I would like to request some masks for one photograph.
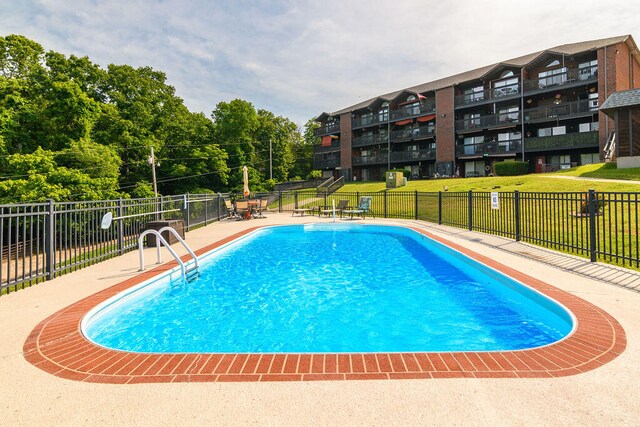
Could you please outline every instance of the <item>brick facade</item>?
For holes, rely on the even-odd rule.
[[[455,123],[454,106],[454,88],[452,86],[436,91],[436,162],[455,161],[455,138],[454,127]]]

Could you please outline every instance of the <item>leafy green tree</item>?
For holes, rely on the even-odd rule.
[[[286,118],[280,116],[276,116],[271,112],[260,109],[258,113],[259,126],[256,132],[256,140],[257,156],[256,169],[261,172],[264,180],[270,179],[269,161],[270,147],[271,144],[273,172],[273,179],[277,182],[287,181],[295,162],[294,155],[292,149],[293,141],[299,139],[299,135],[295,123]]]
[[[35,74],[44,71],[42,66],[44,50],[41,45],[21,35],[9,35],[5,37],[0,37],[0,76],[7,78],[26,79]]]
[[[228,154],[227,164],[230,170],[229,188],[237,191],[242,189],[242,166],[247,165],[251,170],[256,159],[255,132],[259,125],[258,116],[252,104],[246,101],[236,99],[228,103],[224,102],[217,104],[216,109],[212,112],[213,124],[213,140],[221,146]]]

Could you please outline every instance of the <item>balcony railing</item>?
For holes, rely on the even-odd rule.
[[[391,140],[394,141],[413,140],[426,138],[430,138],[435,136],[435,126],[421,126],[414,128],[397,130],[391,132]]]
[[[364,156],[354,156],[352,159],[352,165],[357,166],[377,164],[386,164],[388,159],[386,152],[381,154],[372,155]]]
[[[598,107],[589,100],[579,100],[581,101],[565,102],[548,106],[524,110],[524,116],[525,122],[529,122],[544,121],[550,119],[568,118],[574,116],[581,116],[593,114],[598,112]]]
[[[340,148],[340,144],[339,140],[332,140],[331,145],[328,145],[324,146],[320,144],[313,145],[313,149],[314,153],[325,153],[329,152],[338,151]]]
[[[356,118],[352,120],[352,127],[353,129],[365,127],[379,124],[383,124],[388,122],[388,113],[381,113],[383,114],[376,113],[376,114],[369,116]]]
[[[396,110],[391,111],[391,121],[407,118],[411,118],[416,117],[427,114],[435,113],[436,109],[435,103],[431,102],[427,103],[423,102],[418,102],[420,103],[404,106]]]
[[[328,134],[338,133],[340,130],[340,122],[333,122],[326,124],[326,125],[314,130],[314,135],[317,136],[330,135]]]
[[[414,151],[396,152],[391,152],[391,163],[404,162],[416,161],[429,160],[435,160],[436,156],[436,152],[435,149],[427,149],[423,150]]]
[[[481,129],[485,129],[493,127],[497,127],[515,125],[520,122],[521,112],[516,112],[502,113],[491,115],[487,115],[469,119],[456,120],[456,124],[455,127],[456,131],[471,131]]]
[[[590,131],[592,132],[571,133],[563,135],[556,135],[544,137],[533,137],[525,139],[525,152],[531,152],[546,151],[566,149],[587,148],[595,148],[599,147],[599,131]]]
[[[365,135],[352,138],[352,147],[357,147],[387,143],[387,134],[374,134],[372,135]]]
[[[475,105],[484,102],[499,100],[503,98],[519,96],[520,94],[520,84],[518,83],[513,84],[497,88],[487,89],[477,92],[459,95],[455,96],[455,106]]]
[[[316,169],[327,169],[334,168],[340,165],[340,160],[339,158],[331,159],[318,159],[314,158],[313,161],[313,168]]]
[[[456,154],[458,157],[471,156],[491,155],[502,154],[517,153],[521,152],[521,139],[512,139],[514,140],[496,141],[486,142],[475,144],[469,144],[461,145],[456,147]]]
[[[574,84],[583,84],[595,81],[597,81],[597,67],[588,67],[590,68],[575,69],[571,69],[566,72],[553,75],[537,79],[529,80],[525,80],[523,85],[525,93],[529,92],[538,91],[555,90],[558,86],[562,86]]]

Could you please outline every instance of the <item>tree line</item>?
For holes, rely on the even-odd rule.
[[[317,176],[320,172],[312,170],[313,119],[300,129],[289,119],[255,107],[250,102],[238,99],[217,104],[209,117],[202,113],[191,113],[167,82],[165,73],[151,68],[109,64],[105,69],[91,62],[88,57],[67,56],[54,51],[46,51],[39,43],[19,35],[0,36],[0,203],[43,200],[49,198],[59,201],[90,200],[153,196],[150,151],[154,149],[159,194],[170,194],[242,191],[242,165],[248,165],[251,191],[271,190],[276,182]],[[272,156],[272,179],[270,168],[270,152]]]

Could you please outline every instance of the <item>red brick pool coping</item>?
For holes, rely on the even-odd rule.
[[[83,299],[59,311],[41,322],[30,334],[23,347],[25,359],[40,369],[59,377],[79,381],[102,383],[129,383],[280,381],[416,379],[439,378],[536,378],[569,376],[596,369],[620,355],[626,347],[626,338],[623,328],[612,316],[585,300],[496,262],[489,258],[420,229],[409,227],[507,275],[545,294],[567,307],[577,317],[577,327],[572,335],[557,343],[531,350],[487,352],[456,352],[321,354],[151,354],[133,353],[102,348],[87,340],[79,328],[84,315],[96,305],[125,290],[177,265],[176,261],[170,262]],[[200,255],[259,228],[253,227],[196,251]]]

